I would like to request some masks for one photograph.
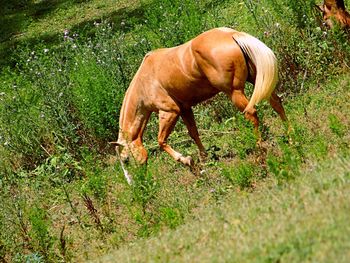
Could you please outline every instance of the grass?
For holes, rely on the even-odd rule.
[[[80,31],[89,30],[94,22],[108,19],[120,26],[120,23],[125,20],[129,20],[133,18],[136,20],[141,18],[142,14],[138,9],[140,6],[140,1],[135,0],[126,2],[110,0],[106,1],[95,0],[93,1],[82,1],[78,0],[74,1],[61,0],[49,1],[15,0],[3,4],[4,6],[0,12],[1,16],[0,23],[2,24],[0,42],[1,42],[0,51],[1,57],[0,64],[6,66],[11,58],[11,54],[7,54],[9,49],[24,46],[28,46],[33,47],[40,43],[57,43],[63,36],[65,30],[76,31]],[[16,62],[14,60],[11,64]]]
[[[174,231],[165,231],[155,237],[128,245],[119,249],[97,261],[102,262],[112,262],[116,261],[131,262],[267,262],[304,262],[308,261],[327,262],[346,262],[349,258],[349,239],[350,229],[348,224],[349,216],[347,212],[349,208],[349,170],[350,160],[346,158],[339,158],[335,157],[320,165],[315,164],[312,170],[304,170],[303,175],[294,181],[279,187],[276,181],[269,179],[260,184],[255,192],[232,192],[225,197],[219,205],[203,205],[198,208],[191,219]]]
[[[60,262],[119,259],[123,261],[286,261],[345,261],[348,256],[347,199],[349,175],[349,86],[348,66],[350,49],[340,29],[329,31],[320,24],[312,6],[298,0],[280,2],[265,0],[258,5],[252,1],[145,1],[97,1],[13,1],[4,5],[2,19],[14,18],[3,37],[1,45],[4,66],[0,76],[0,199],[0,262]],[[207,162],[197,167],[203,172],[198,176],[172,160],[167,154],[159,151],[156,138],[158,123],[154,115],[149,123],[143,140],[150,156],[147,167],[131,167],[136,183],[130,187],[126,182],[109,141],[115,141],[118,131],[118,113],[126,89],[145,53],[155,48],[178,45],[211,27],[226,25],[248,32],[260,38],[275,51],[280,63],[280,90],[292,129],[285,127],[267,103],[258,104],[263,144],[258,148],[252,127],[223,95],[193,109],[201,136],[209,155]],[[198,150],[188,136],[183,124],[179,121],[168,143],[184,154],[198,158]],[[11,54],[7,48],[16,45]],[[253,88],[247,84],[247,94]]]

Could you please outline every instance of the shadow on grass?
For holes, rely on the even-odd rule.
[[[29,37],[20,39],[15,37],[25,32],[26,28],[34,21],[49,15],[56,10],[64,6],[65,8],[90,0],[51,0],[35,3],[31,0],[16,0],[12,1],[4,0],[0,0],[0,6],[2,6],[0,13],[0,66],[7,67],[5,66],[14,67],[18,59],[16,52],[22,47],[32,48],[41,43],[48,45],[54,45],[63,40],[63,32],[45,33],[41,33],[34,37]],[[143,20],[145,5],[136,8],[122,8],[108,14],[103,17],[91,19],[72,26],[70,30],[73,32],[82,34],[86,36],[93,36],[95,32],[94,22],[104,20],[114,23],[114,30],[123,30],[127,32],[133,29],[135,25],[139,24]],[[126,21],[124,25],[120,25],[122,21]]]
[[[61,8],[68,9],[75,5],[88,2],[93,0],[43,0],[38,2],[33,0],[0,0],[0,62],[0,66],[13,68],[18,61],[19,57],[18,52],[21,48],[25,47],[30,49],[34,49],[36,45],[41,43],[47,46],[58,44],[63,38],[63,32],[58,32],[46,33],[48,32],[39,33],[34,37],[28,37],[18,38],[28,27],[31,23],[47,16]],[[146,5],[144,2],[136,8],[121,8],[102,17],[88,20],[70,27],[70,31],[74,33],[78,33],[87,37],[94,36],[96,29],[93,22],[104,20],[114,23],[114,30],[122,30],[127,33],[143,21],[145,16],[145,12],[154,1],[149,1]],[[209,9],[211,7],[225,4],[229,0],[213,0],[207,2],[205,6]],[[120,22],[124,22],[122,26]]]

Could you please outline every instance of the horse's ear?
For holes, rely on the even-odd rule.
[[[319,11],[324,12],[324,5],[316,5],[315,3],[315,9],[316,7]]]
[[[326,13],[330,13],[331,12],[332,6],[330,6],[324,5],[324,12]]]

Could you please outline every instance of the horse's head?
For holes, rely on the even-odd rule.
[[[324,22],[329,28],[333,28],[334,26],[334,21],[338,22],[342,28],[349,28],[350,26],[350,15],[345,9],[345,7],[342,2],[342,4],[337,3],[333,3],[333,1],[325,1],[325,4],[316,6],[318,7],[318,8],[322,13],[323,18]]]
[[[117,154],[123,163],[127,163],[129,162],[133,163],[142,164],[141,165],[146,163],[148,158],[147,153],[143,146],[142,145],[138,145],[138,143],[126,143],[126,142],[122,144],[119,142],[112,142],[110,143],[116,145],[115,148]]]

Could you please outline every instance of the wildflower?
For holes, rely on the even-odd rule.
[[[5,92],[1,92],[0,95],[0,96],[4,96],[5,94]]]
[[[279,25],[281,24],[277,23],[274,25],[278,28],[281,26]]]
[[[70,30],[66,29],[64,31],[64,36],[68,36],[69,35],[69,31]]]
[[[72,48],[74,49],[77,48],[76,44],[73,44]]]
[[[121,26],[125,26],[125,22],[123,20],[121,23]]]
[[[44,50],[44,54],[45,53],[49,52],[49,49],[45,48]]]

